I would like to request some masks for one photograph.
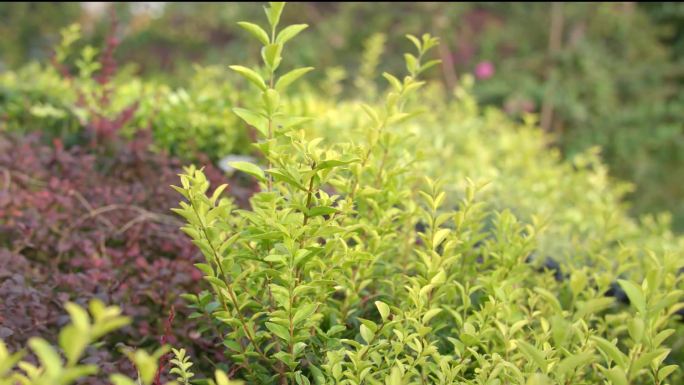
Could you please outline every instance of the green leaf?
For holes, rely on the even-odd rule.
[[[264,261],[269,262],[275,262],[285,264],[287,264],[287,258],[285,255],[279,254],[270,254],[264,258]]]
[[[291,84],[307,73],[313,70],[313,67],[304,67],[302,68],[295,69],[281,76],[276,82],[275,89],[281,92],[285,90]]]
[[[432,37],[429,33],[428,35],[427,33],[422,35],[423,44],[422,51],[424,53],[431,49],[433,47],[439,44],[439,38],[435,37]]]
[[[382,75],[386,78],[391,85],[397,92],[401,91],[402,87],[402,85],[400,81],[394,76],[386,72],[385,71]]]
[[[224,345],[235,352],[239,352],[242,350],[241,346],[237,341],[231,340],[224,340],[223,343]]]
[[[317,206],[319,207],[314,207],[310,209],[308,215],[309,217],[313,217],[325,215],[329,215],[338,212],[338,210],[332,207],[322,206]]]
[[[364,324],[363,323],[360,327],[360,333],[362,337],[366,343],[370,344],[373,339],[375,335],[376,334]]]
[[[344,160],[332,159],[323,161],[316,165],[315,170],[321,170],[329,168],[332,168],[340,166],[345,165],[359,161],[359,159],[355,158],[354,159]]]
[[[211,276],[207,276],[203,278],[208,281],[217,287],[227,289],[227,285],[226,284],[223,280],[216,277]]]
[[[416,116],[420,115],[423,111],[416,111],[414,112],[409,112],[411,113],[403,112],[394,114],[390,116],[388,120],[388,124],[393,125],[391,124],[396,124],[404,122]]]
[[[634,361],[630,367],[630,380],[633,380],[637,376],[639,371],[655,359],[660,357],[660,356],[669,354],[670,349],[661,348],[651,351],[647,352],[641,355],[638,359]]]
[[[409,40],[415,45],[419,53],[420,52],[422,51],[422,45],[420,41],[414,36],[407,33],[406,38]]]
[[[431,245],[435,248],[437,248],[444,240],[450,234],[451,230],[447,228],[443,228],[445,229],[439,229],[434,235],[433,244]]]
[[[124,375],[117,373],[116,373],[109,376],[109,380],[111,381],[113,385],[137,385],[139,384],[135,381]]]
[[[228,184],[222,184],[215,189],[210,199],[213,205],[217,201],[221,194],[228,186]]]
[[[436,59],[438,60],[431,60],[421,66],[420,70],[420,74],[421,73],[434,66],[441,63],[443,61]]]
[[[539,294],[551,304],[556,312],[560,313],[562,312],[562,308],[560,303],[556,297],[549,291],[545,289],[537,287],[538,288],[534,288],[534,291]]]
[[[548,376],[544,374],[540,373],[536,373],[532,375],[531,375],[526,382],[526,385],[551,385],[552,383]]]
[[[74,303],[70,302],[65,304],[65,308],[69,314],[71,318],[73,324],[79,331],[83,333],[87,333],[90,329],[90,319],[85,309]]]
[[[444,269],[440,269],[435,276],[431,279],[430,284],[436,286],[441,285],[445,283],[447,278],[446,273]]]
[[[373,108],[366,104],[361,104],[361,107],[371,119],[375,125],[380,124],[380,119],[377,113]]]
[[[281,61],[281,56],[283,45],[276,43],[274,44],[270,44],[263,47],[262,52],[262,57],[266,65],[271,71],[275,71],[278,67]]]
[[[621,367],[615,367],[604,371],[604,375],[608,378],[612,385],[628,385],[629,383],[626,375],[624,371]]]
[[[269,23],[274,30],[279,23],[282,12],[286,2],[269,2],[270,8],[266,8],[266,13]]]
[[[335,325],[331,327],[326,333],[327,336],[331,337],[346,330],[346,327],[343,325]]]
[[[298,342],[294,344],[292,354],[296,357],[300,355],[304,350],[306,348],[307,344],[303,342]]]
[[[13,366],[19,362],[24,355],[24,351],[19,351],[14,353],[10,355],[4,342],[0,338],[0,378],[2,378]]]
[[[205,274],[203,275],[209,276],[213,276],[214,274],[213,268],[209,265],[205,263],[198,263],[193,265]]]
[[[258,73],[251,69],[243,66],[237,65],[232,65],[228,67],[238,73],[257,86],[260,90],[264,91],[268,88],[264,80]]]
[[[275,42],[280,44],[284,44],[293,38],[302,31],[309,26],[306,24],[295,24],[289,26],[285,28],[280,32],[276,38]]]
[[[266,322],[265,325],[269,331],[270,331],[283,340],[288,341],[290,340],[289,330],[285,327],[281,325],[276,324],[272,322]]]
[[[615,302],[614,298],[607,297],[605,298],[597,298],[589,300],[583,303],[582,306],[579,306],[579,310],[575,313],[574,318],[579,320],[587,315],[598,313],[612,306]]]
[[[242,385],[242,381],[231,381],[226,374],[222,370],[218,369],[214,373],[216,385]]]
[[[614,361],[616,364],[622,367],[625,367],[628,358],[625,354],[621,352],[617,346],[605,339],[597,336],[591,336],[590,339],[595,342],[598,346],[599,350],[601,351]]]
[[[279,169],[273,168],[275,169],[270,169],[265,171],[272,175],[275,180],[284,182],[299,189],[303,191],[307,191],[307,189],[298,181],[293,178],[286,170]]]
[[[258,166],[252,163],[240,161],[236,162],[231,162],[228,164],[232,167],[255,177],[261,181],[265,181],[266,179],[263,170]]]
[[[267,114],[271,119],[276,112],[280,104],[280,96],[277,90],[272,89],[268,89],[262,93],[262,99],[264,103],[265,110],[267,111]]]
[[[63,372],[60,377],[60,384],[70,384],[75,382],[80,379],[97,374],[99,368],[95,365],[92,364],[88,365],[81,365],[73,367],[66,368]]]
[[[282,123],[282,129],[288,129],[313,121],[314,119],[310,117],[286,117]]]
[[[665,329],[657,334],[653,339],[654,348],[655,347],[659,347],[665,340],[666,339],[670,337],[675,331],[674,329]]]
[[[644,335],[644,331],[645,327],[643,319],[640,317],[635,317],[627,321],[627,326],[629,335],[636,343],[640,343],[642,340]]]
[[[563,376],[575,370],[579,367],[593,360],[596,357],[590,352],[583,352],[578,354],[572,355],[562,360],[558,365],[555,370],[559,376]]]
[[[81,330],[71,324],[64,327],[59,334],[59,346],[62,348],[67,359],[67,365],[73,365],[77,363],[83,352],[89,343],[89,333],[85,333]]]
[[[28,344],[38,358],[41,364],[45,369],[47,375],[53,378],[57,377],[62,370],[62,362],[56,351],[44,339],[34,337],[28,340]]]
[[[390,309],[388,305],[380,301],[375,301],[375,304],[377,309],[380,314],[383,321],[386,322],[390,314]]]
[[[669,366],[662,367],[658,372],[658,377],[659,381],[663,381],[664,380],[671,374],[679,368],[679,366],[677,365],[667,365]]]
[[[259,40],[263,45],[267,45],[270,43],[270,39],[266,31],[265,31],[259,26],[255,24],[247,22],[238,22],[238,25],[249,32]]]
[[[625,280],[617,280],[627,295],[631,303],[637,310],[643,314],[645,313],[646,305],[646,301],[643,292],[641,288],[635,284],[629,281]]]
[[[264,117],[247,109],[241,108],[232,108],[233,112],[244,121],[251,126],[255,127],[262,135],[267,136],[268,134],[268,128],[267,130],[268,120]]]
[[[313,365],[309,364],[309,369],[313,377],[315,385],[324,385],[326,381],[323,372],[317,367]]]
[[[530,361],[532,361],[541,371],[545,373],[547,369],[548,364],[546,360],[545,354],[540,350],[534,346],[522,340],[515,340],[518,347]]]
[[[410,74],[414,74],[417,72],[418,68],[418,60],[414,55],[407,53],[404,56],[406,63],[406,67],[408,71]]]
[[[303,321],[303,320],[307,319],[313,315],[318,305],[311,303],[307,304],[301,305],[300,306],[295,313],[294,317],[292,322],[296,325]]]
[[[428,311],[423,315],[422,322],[425,325],[433,318],[437,315],[443,310],[439,308],[435,308]]]
[[[389,378],[386,380],[386,384],[389,385],[402,385],[402,377],[400,368],[396,366],[393,366],[391,370]]]

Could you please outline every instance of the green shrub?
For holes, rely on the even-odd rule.
[[[306,66],[315,61],[322,70],[312,74],[312,87],[327,93],[342,92],[349,97],[372,91],[380,79],[369,79],[363,75],[374,65],[395,73],[403,63],[384,59],[402,52],[409,43],[400,39],[383,40],[376,30],[390,36],[404,30],[425,30],[445,37],[439,53],[446,65],[427,76],[440,79],[452,89],[469,73],[484,74],[477,69],[489,64],[492,70],[472,88],[480,103],[499,107],[518,120],[526,111],[544,112],[543,126],[556,134],[551,144],[559,147],[568,160],[592,147],[601,146],[601,159],[610,166],[610,174],[636,184],[627,197],[632,203],[631,212],[638,215],[666,210],[673,213],[672,225],[678,230],[684,228],[683,191],[680,185],[682,163],[681,115],[683,111],[681,57],[681,8],[678,4],[594,3],[590,4],[426,3],[349,3],[297,3],[287,21],[303,15],[315,21],[315,33],[303,36],[298,49],[290,53],[290,62]],[[214,160],[245,147],[245,133],[232,131],[236,119],[223,111],[223,106],[233,106],[244,94],[224,82],[198,87],[193,63],[220,64],[228,57],[240,63],[257,56],[258,47],[249,47],[245,37],[229,28],[238,20],[257,16],[260,7],[237,4],[200,4],[166,3],[160,14],[138,13],[138,4],[122,3],[115,6],[126,30],[117,56],[132,64],[146,86],[129,88],[146,105],[128,131],[152,125],[158,147],[192,160],[191,152],[201,150]],[[54,25],[74,20],[78,11],[75,6],[46,7],[3,5],[7,26],[0,45],[8,63],[16,64],[27,59],[29,46],[40,56],[46,57],[44,43],[55,38]],[[63,120],[65,102],[31,99],[30,121],[42,115],[43,130]],[[106,18],[92,21],[93,32],[84,39],[97,47],[107,23]],[[167,81],[173,88],[157,86],[151,79]],[[329,88],[329,79],[334,79],[346,87]],[[75,129],[73,117],[59,127]],[[550,35],[559,37],[550,49]],[[50,90],[42,89],[41,94],[53,94]],[[372,20],[360,25],[356,20]],[[356,54],[363,49],[369,56]]]
[[[233,165],[259,180],[263,190],[252,197],[252,211],[236,210],[231,202],[220,197],[223,185],[207,196],[209,185],[201,171],[190,167],[176,188],[186,199],[176,211],[188,221],[184,229],[207,259],[199,265],[212,291],[192,299],[197,309],[211,308],[214,329],[222,336],[235,373],[253,383],[407,384],[418,383],[525,384],[570,383],[665,384],[678,367],[667,363],[674,316],[682,293],[680,241],[647,250],[660,233],[631,242],[631,237],[643,230],[624,216],[619,200],[624,188],[611,186],[594,154],[573,164],[559,163],[558,154],[545,155],[542,140],[530,125],[516,129],[501,113],[481,113],[463,90],[458,104],[450,107],[463,139],[492,141],[490,154],[466,154],[461,156],[484,156],[484,160],[459,158],[456,150],[487,147],[477,143],[451,143],[451,134],[435,133],[435,126],[413,127],[419,73],[434,63],[422,57],[437,41],[426,34],[422,40],[410,37],[420,54],[406,56],[408,75],[402,79],[384,73],[390,85],[383,102],[354,109],[338,112],[361,126],[347,132],[343,123],[325,139],[295,126],[307,120],[285,113],[285,84],[309,70],[299,68],[277,77],[284,41],[304,28],[301,24],[276,31],[283,4],[274,3],[266,10],[271,30],[245,23],[240,24],[262,42],[263,70],[231,66],[259,89],[261,103],[256,107],[233,111],[262,134],[255,146],[263,154],[266,170],[251,162]],[[561,277],[539,271],[534,252],[563,250]],[[446,190],[442,186],[465,172],[496,179],[494,189],[472,182]],[[622,289],[629,307],[605,294]],[[423,176],[437,172],[444,175],[442,183]],[[567,197],[576,197],[581,205],[573,211]],[[556,232],[544,239],[546,225]],[[561,246],[547,245],[559,236]],[[528,178],[539,182],[525,187]],[[436,151],[452,149],[440,157]],[[454,122],[452,114],[441,119]]]
[[[167,151],[186,160],[195,160],[203,155],[215,160],[234,152],[241,153],[247,138],[247,130],[237,129],[237,118],[230,113],[230,108],[241,103],[239,88],[224,80],[216,80],[220,74],[215,67],[196,67],[196,73],[186,87],[173,88],[155,81],[145,81],[132,75],[129,68],[114,74],[116,65],[106,61],[107,57],[89,45],[77,52],[74,47],[80,36],[80,30],[76,24],[62,30],[62,41],[56,48],[56,64],[45,67],[35,63],[16,71],[0,75],[0,129],[25,132],[40,131],[48,138],[60,138],[69,145],[86,143],[90,136],[106,136],[106,141],[120,137],[130,138],[142,130],[151,130],[156,150]],[[106,82],[101,79],[108,73]]]
[[[629,219],[622,199],[630,187],[610,179],[595,150],[583,152],[571,161],[563,161],[558,151],[547,151],[548,138],[538,130],[534,116],[524,116],[524,123],[516,123],[496,108],[481,110],[474,99],[471,80],[464,77],[450,102],[443,88],[419,80],[419,74],[435,63],[427,58],[437,41],[429,35],[408,38],[419,53],[405,56],[407,76],[382,75],[389,85],[385,91],[373,84],[378,41],[369,44],[355,100],[340,100],[305,88],[290,96],[293,82],[311,70],[307,67],[282,72],[284,46],[306,27],[300,24],[278,29],[284,4],[273,2],[266,12],[270,29],[243,22],[241,26],[262,43],[262,67],[230,67],[258,90],[242,99],[232,112],[257,132],[256,150],[262,155],[261,164],[238,162],[232,166],[258,180],[262,189],[251,198],[251,210],[242,210],[222,194],[227,185],[211,190],[203,171],[189,166],[176,189],[185,199],[175,211],[188,222],[183,229],[207,260],[198,265],[210,290],[187,297],[196,318],[205,322],[203,332],[224,342],[226,362],[194,362],[183,349],[175,349],[171,372],[182,384],[210,382],[198,374],[218,368],[214,382],[228,385],[228,374],[254,384],[600,384],[675,384],[683,381],[681,366],[684,329],[676,320],[684,290],[682,253],[684,241],[670,233],[668,217]],[[214,100],[224,89],[210,81],[217,93],[208,92],[205,114],[213,118],[226,100]],[[194,124],[180,103],[166,115],[167,124]],[[164,147],[186,137],[172,133]],[[330,84],[336,84],[340,74],[329,74]]]
[[[120,309],[115,306],[108,307],[98,300],[91,300],[88,307],[90,313],[75,303],[67,303],[66,307],[72,321],[61,330],[57,348],[41,338],[35,337],[29,340],[28,344],[37,362],[33,358],[23,359],[27,353],[22,351],[10,353],[1,339],[0,341],[0,385],[67,385],[88,380],[104,383],[104,379],[97,379],[99,368],[92,364],[80,364],[87,349],[96,346],[107,334],[128,324],[130,319],[121,315]],[[142,351],[123,347],[122,351],[134,365],[137,376],[133,379],[121,373],[114,373],[109,376],[109,382],[114,385],[163,385],[159,378],[159,360],[168,350],[168,346],[162,346],[152,354]],[[178,373],[182,376],[188,376],[188,364],[183,361],[184,351],[172,350],[177,358],[171,361],[174,366],[170,373]],[[216,369],[214,379],[204,380],[207,385],[241,385],[241,382],[230,381],[224,372]],[[165,382],[165,385],[177,385],[175,381]],[[187,380],[181,383],[187,385]]]
[[[195,73],[186,86],[173,89],[163,84],[147,84],[149,96],[142,99],[134,124],[126,133],[130,134],[141,128],[150,127],[154,140],[155,148],[169,152],[187,160],[194,160],[200,154],[204,154],[215,161],[231,153],[244,153],[248,138],[248,132],[240,127],[238,119],[231,112],[231,108],[244,102],[242,92],[230,81],[224,80],[225,72],[215,67],[205,67],[195,66]]]
[[[22,360],[26,352],[10,353],[0,339],[0,385],[67,385],[94,376],[98,373],[98,366],[91,364],[78,364],[82,360],[86,349],[95,344],[105,335],[128,324],[130,319],[121,315],[119,307],[107,307],[98,300],[92,300],[89,305],[90,314],[77,304],[69,303],[65,306],[71,317],[71,322],[60,331],[58,349],[42,338],[34,337],[27,342],[38,362],[38,366],[31,360]],[[158,368],[157,361],[165,352],[166,348],[160,348],[151,355],[143,351],[130,351],[126,352],[137,369],[138,379],[134,380],[122,374],[112,374],[109,379],[114,385],[131,385],[138,384],[151,385]]]
[[[425,30],[444,37],[440,56],[447,64],[428,76],[441,79],[450,87],[460,84],[464,76],[477,71],[479,64],[488,63],[494,67],[493,74],[478,81],[473,90],[480,103],[501,108],[513,117],[520,118],[524,112],[545,112],[544,127],[555,133],[553,144],[561,148],[567,160],[595,145],[602,148],[601,158],[610,166],[611,175],[633,182],[637,187],[629,195],[635,214],[654,213],[667,209],[675,214],[673,223],[680,231],[684,225],[683,192],[679,183],[682,166],[682,116],[684,109],[682,95],[681,34],[681,7],[677,5],[594,3],[552,4],[478,3],[349,3],[298,3],[288,20],[303,14],[315,21],[315,33],[303,37],[299,48],[290,54],[292,64],[307,65],[316,62],[319,68],[342,67],[348,75],[343,83],[356,85],[357,75],[364,73],[358,53],[370,42],[375,31],[382,31],[391,36],[406,30]],[[166,8],[162,16],[130,36],[131,46],[142,52],[154,44],[163,46],[166,53],[176,59],[171,64],[178,70],[188,66],[181,64],[188,53],[204,55],[206,62],[220,63],[227,57],[245,61],[257,51],[250,49],[243,37],[231,31],[230,25],[241,18],[253,17],[259,8],[236,5],[207,5],[190,9],[187,5],[173,4]],[[402,66],[398,60],[384,60],[403,51],[406,41],[391,39],[384,44],[385,55],[379,57],[382,70],[395,72]],[[549,49],[552,24],[557,31],[557,49]],[[346,87],[346,95],[357,95],[356,87]],[[162,56],[153,56],[147,61],[156,62]],[[322,79],[325,71],[318,71],[317,79]],[[372,20],[360,25],[356,20]]]

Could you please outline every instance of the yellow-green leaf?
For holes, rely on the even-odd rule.
[[[590,352],[583,352],[578,354],[572,355],[564,359],[560,362],[556,368],[555,372],[562,376],[566,375],[571,372],[575,370],[579,367],[593,360],[596,357]]]
[[[284,44],[293,38],[302,31],[309,26],[306,24],[295,24],[287,27],[282,30],[278,35],[275,42],[280,44]]]
[[[646,301],[643,292],[641,288],[635,284],[629,281],[625,280],[617,280],[625,292],[629,299],[631,304],[641,313],[645,313]]]
[[[307,73],[313,70],[313,67],[304,67],[302,68],[295,69],[281,76],[277,81],[275,86],[276,90],[281,91],[281,92],[285,90],[291,84]]]
[[[373,339],[375,335],[366,325],[362,324],[360,327],[360,333],[362,337],[366,342],[370,344]]]
[[[228,67],[236,72],[251,82],[255,85],[261,90],[263,91],[267,89],[267,86],[264,80],[258,73],[251,69],[243,66],[237,65],[232,65]]]
[[[612,385],[628,385],[627,377],[624,371],[621,367],[616,366],[608,370],[604,371],[604,375],[609,379]]]
[[[375,304],[377,309],[380,314],[383,321],[387,321],[387,319],[390,313],[390,309],[388,305],[380,301],[375,301]]]
[[[266,179],[263,170],[258,166],[254,164],[247,162],[240,161],[236,162],[231,162],[228,164],[232,167],[255,177],[261,181],[265,181]]]
[[[624,367],[626,364],[628,358],[625,354],[621,352],[617,346],[605,339],[597,336],[591,336],[590,339],[595,342],[598,346],[599,350],[601,351],[614,361],[618,366]]]
[[[254,36],[264,45],[269,45],[270,41],[268,34],[259,26],[255,24],[247,22],[238,22],[238,25],[249,32]]]
[[[534,363],[541,371],[545,373],[547,369],[548,364],[546,360],[545,354],[540,350],[534,346],[522,340],[515,340],[518,347],[528,359],[530,361]]]

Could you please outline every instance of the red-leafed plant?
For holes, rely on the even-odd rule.
[[[181,343],[193,350],[205,352],[212,360],[214,341],[202,339],[194,322],[165,323],[165,316],[174,306],[182,319],[191,314],[179,295],[198,291],[201,275],[193,265],[197,261],[197,253],[189,240],[176,234],[180,222],[167,211],[179,200],[168,186],[174,183],[181,168],[179,160],[148,151],[149,138],[142,133],[138,138],[122,146],[110,157],[98,157],[89,149],[76,146],[66,149],[58,139],[50,145],[44,144],[38,133],[22,137],[0,135],[0,298],[0,337],[12,347],[19,347],[32,335],[54,336],[65,321],[61,304],[68,301],[84,304],[93,297],[121,306],[125,314],[133,318],[133,324],[112,336],[109,342],[135,346],[156,346],[162,334],[166,343]],[[90,358],[113,370],[126,359],[113,349],[108,350],[115,353]],[[209,166],[205,168],[216,182],[223,179],[216,168]]]

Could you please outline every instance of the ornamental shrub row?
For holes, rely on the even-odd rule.
[[[193,314],[176,316],[175,322],[198,322],[202,337],[221,350],[217,361],[185,349],[182,342],[174,343],[173,360],[160,349],[154,354],[132,353],[139,383],[161,382],[159,358],[178,383],[229,383],[228,377],[252,384],[677,384],[683,379],[679,364],[684,331],[677,314],[682,308],[682,239],[669,233],[668,217],[631,220],[621,199],[628,188],[609,179],[595,152],[585,152],[570,162],[562,162],[558,154],[548,150],[532,116],[523,124],[513,123],[496,109],[480,110],[470,93],[468,79],[455,92],[455,102],[444,103],[444,91],[422,81],[420,76],[438,62],[430,59],[438,40],[429,35],[407,37],[416,50],[405,55],[406,75],[383,74],[387,87],[344,102],[305,91],[292,95],[293,85],[313,68],[285,68],[288,49],[307,25],[280,26],[284,3],[272,3],[266,10],[268,28],[244,21],[240,26],[261,43],[262,65],[253,68],[237,65],[229,67],[252,86],[253,93],[231,111],[256,133],[257,162],[235,162],[231,165],[260,184],[245,208],[228,195],[231,185],[212,183],[206,169],[187,166],[175,189],[183,200],[174,210],[185,222],[182,229],[203,257],[197,265],[205,288],[184,295]],[[28,343],[43,370],[37,370],[0,348],[0,383],[69,384],[78,376],[95,375],[95,367],[77,367],[84,346],[102,335],[74,305],[66,306],[74,322],[59,334],[71,336],[79,329],[84,338],[59,338],[61,353],[34,339]],[[90,308],[96,321],[103,306],[97,302]],[[110,380],[118,385],[135,381],[114,376]]]
[[[446,136],[410,125],[417,108],[430,102],[419,99],[420,73],[437,63],[427,57],[438,41],[428,35],[409,38],[418,53],[406,55],[407,76],[383,75],[390,85],[382,101],[359,105],[359,113],[346,115],[357,130],[332,129],[325,138],[313,136],[306,119],[289,114],[285,104],[287,85],[310,70],[304,67],[278,73],[286,43],[306,26],[295,25],[277,30],[282,5],[274,4],[267,11],[270,29],[247,23],[239,24],[262,42],[262,68],[230,67],[253,83],[261,97],[260,103],[233,111],[261,134],[255,145],[263,155],[263,164],[239,163],[233,166],[261,181],[262,190],[251,198],[252,211],[238,210],[217,192],[207,194],[209,184],[201,171],[189,167],[176,188],[186,200],[176,211],[188,222],[184,229],[207,260],[199,266],[211,288],[210,294],[217,306],[212,315],[232,363],[231,372],[253,383],[409,384],[428,383],[516,384],[575,383],[665,383],[678,367],[667,363],[681,294],[679,241],[645,250],[649,237],[620,246],[630,229],[616,230],[613,225],[635,225],[619,213],[619,194],[606,185],[604,170],[591,170],[595,157],[579,158],[574,166],[586,189],[574,212],[558,201],[575,192],[571,188],[556,196],[543,179],[528,192],[537,193],[538,216],[524,200],[508,210],[506,193],[515,186],[502,185],[494,201],[486,202],[483,183],[469,182],[448,196],[443,184],[454,177],[446,168],[450,154],[435,150],[459,146]],[[566,275],[537,274],[535,253],[559,252]],[[491,112],[481,117],[463,90],[459,104],[472,119],[455,120],[455,126],[507,121]],[[512,156],[489,161],[500,170],[523,168],[530,159]],[[592,205],[609,206],[594,212],[600,223],[581,225]],[[491,137],[494,151],[522,150]],[[552,172],[557,155],[537,158]],[[625,293],[629,307],[613,298],[617,287]],[[439,182],[425,175],[436,174],[445,179]],[[618,217],[602,216],[602,211],[613,211]],[[606,189],[612,193],[605,197],[595,195]],[[442,146],[425,144],[437,139]],[[561,245],[548,245],[555,237]],[[528,145],[540,145],[533,137]]]

